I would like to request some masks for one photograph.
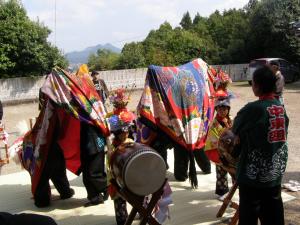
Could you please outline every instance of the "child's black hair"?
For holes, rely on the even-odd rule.
[[[264,66],[260,68],[256,69],[253,75],[253,80],[254,84],[258,86],[261,94],[268,94],[276,91],[276,77],[272,71],[268,66]]]
[[[280,66],[279,62],[275,61],[271,61],[269,64],[272,66],[273,65],[279,67],[280,67]]]
[[[91,76],[98,75],[98,72],[96,71],[92,71]]]

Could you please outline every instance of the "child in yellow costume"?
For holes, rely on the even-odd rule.
[[[221,97],[216,100],[215,105],[216,115],[209,130],[207,140],[206,139],[205,152],[210,160],[216,163],[216,177],[217,175],[216,188],[215,193],[220,196],[225,195],[229,190],[228,186],[228,182],[227,171],[223,169],[220,165],[221,161],[218,152],[218,145],[219,139],[224,130],[232,127],[232,121],[229,116],[230,108],[230,97]]]

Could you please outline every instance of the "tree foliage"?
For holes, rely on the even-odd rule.
[[[192,28],[192,20],[190,16],[189,12],[186,12],[183,16],[182,20],[181,20],[180,24],[182,27],[184,29],[188,30]]]
[[[230,9],[232,10],[225,11],[221,14],[217,11],[210,15],[207,21],[209,32],[214,42],[218,49],[216,59],[216,63],[242,63],[248,61],[248,55],[245,49],[246,44],[249,31],[248,21],[246,12],[243,10]]]
[[[26,14],[25,10],[19,1],[15,0],[3,1],[5,0],[0,0],[0,77],[39,75],[50,72],[53,66],[57,65],[63,67],[67,66],[67,62],[64,58],[59,50],[46,41],[51,31],[46,27],[38,22],[31,21]]]
[[[199,57],[211,64],[232,63],[246,63],[254,58],[265,57],[281,57],[293,62],[300,62],[300,45],[299,40],[291,29],[291,23],[300,20],[300,7],[299,0],[251,0],[241,9],[232,9],[221,12],[217,10],[207,17],[201,16],[198,12],[192,19],[189,12],[184,13],[180,22],[180,27],[173,28],[168,22],[164,22],[157,30],[151,30],[145,39],[140,42],[126,43],[120,54],[115,53],[105,50],[100,50],[95,54],[90,56],[88,63],[91,69],[96,70],[122,69],[143,67],[153,64],[165,66],[178,65]],[[51,31],[39,22],[33,22],[27,16],[24,8],[18,0],[0,0],[0,77],[11,76],[38,75],[49,72],[55,64],[64,67],[68,64],[59,50],[46,41]]]
[[[118,65],[119,59],[119,54],[106,49],[99,49],[96,54],[94,54],[90,55],[88,62],[88,65],[91,70],[109,70],[116,69]]]
[[[291,30],[290,24],[295,21],[299,21],[300,17],[300,5],[298,0],[263,0],[254,4],[249,13],[249,25],[252,33],[249,36],[249,44],[247,49],[251,58],[264,57],[281,57],[293,62],[300,62],[300,41]]]
[[[146,63],[144,48],[142,44],[143,43],[139,43],[131,42],[133,43],[125,44],[125,45],[122,50],[118,65],[121,69],[137,68],[141,68],[147,66]]]
[[[222,12],[216,11],[207,17],[202,16],[197,12],[193,19],[187,11],[180,20],[180,26],[173,28],[168,22],[164,22],[158,29],[150,31],[144,41],[125,44],[115,68],[134,68],[147,66],[151,64],[166,66],[182,64],[195,58],[201,57],[211,64],[220,64],[249,63],[253,58],[268,57],[279,57],[284,58],[292,62],[300,62],[300,45],[299,40],[291,29],[291,22],[299,21],[300,17],[300,7],[299,0],[250,0],[242,9],[230,9]]]

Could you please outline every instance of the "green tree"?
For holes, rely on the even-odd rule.
[[[203,17],[199,15],[201,14],[197,13],[193,21],[193,27],[192,31],[194,35],[198,36],[198,38],[202,39],[202,41],[204,45],[205,46],[200,49],[199,57],[203,58],[205,60],[210,63],[215,63],[220,61],[218,57],[219,57],[218,52],[218,47],[213,40],[213,39],[210,32],[208,24],[208,19],[204,17]]]
[[[109,50],[105,49],[99,49],[96,54],[94,54],[90,55],[88,61],[88,65],[91,70],[110,70],[117,69],[120,55]]]
[[[218,54],[216,59],[220,59],[215,63],[243,63],[249,61],[247,52],[245,48],[248,39],[249,31],[249,23],[247,13],[243,10],[231,9],[222,13],[222,14],[218,11],[211,14],[207,21],[209,32],[215,44]]]
[[[173,65],[179,65],[187,62],[192,60],[196,58],[202,58],[207,61],[211,63],[210,53],[211,55],[211,50],[210,45],[206,39],[200,37],[193,32],[179,29],[175,29],[174,32],[174,37],[169,43],[169,52],[172,52],[173,57]]]
[[[63,67],[67,67],[67,62],[64,58],[59,50],[48,42],[47,39],[51,31],[46,27],[38,22],[34,22],[29,19],[24,8],[18,0],[11,0],[8,1],[0,0],[0,77],[9,76],[18,76],[41,75],[50,72],[53,67],[57,65]]]
[[[300,20],[300,7],[299,0],[249,0],[249,3],[241,9],[230,9],[222,12],[216,11],[207,18],[197,13],[192,21],[188,12],[184,14],[180,23],[181,27],[174,28],[167,22],[163,23],[157,30],[151,30],[144,41],[137,43],[132,43],[124,46],[120,63],[125,68],[130,68],[153,64],[164,66],[177,65],[184,63],[198,57],[202,58],[211,64],[234,63],[248,63],[252,58],[267,57],[280,57],[285,58],[291,61],[299,61],[300,49],[299,38],[290,30],[291,22]]]
[[[137,43],[134,42],[127,44],[123,47],[119,61],[119,68],[125,69],[136,68],[146,67],[145,54],[144,49],[142,43]]]
[[[189,13],[190,12],[186,12],[183,16],[182,20],[181,20],[180,24],[182,28],[188,30],[192,28],[192,22],[191,17]]]
[[[258,0],[249,0],[249,1],[244,8],[247,12],[251,12],[252,11],[256,8],[258,4]]]
[[[290,22],[297,21],[300,17],[300,6],[298,0],[263,0],[258,3],[249,16],[250,22],[250,39],[247,48],[250,54],[251,58],[266,57],[281,57],[293,62],[300,62],[300,40],[290,30]]]
[[[202,18],[198,12],[197,13],[194,18],[193,21],[193,25],[195,25],[199,23],[203,18],[203,16]]]
[[[172,40],[174,39],[174,34],[172,26],[167,22],[165,22],[160,26],[158,30],[151,30],[146,38],[143,42],[144,50],[145,53],[146,65],[154,64],[157,65],[172,65],[173,61],[172,52],[169,51],[168,47],[168,43]]]

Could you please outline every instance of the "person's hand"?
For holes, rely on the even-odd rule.
[[[240,139],[238,135],[235,135],[234,140],[234,145],[239,145],[240,143]]]
[[[108,149],[108,151],[106,153],[109,160],[110,160],[113,153],[113,150],[112,149]]]

